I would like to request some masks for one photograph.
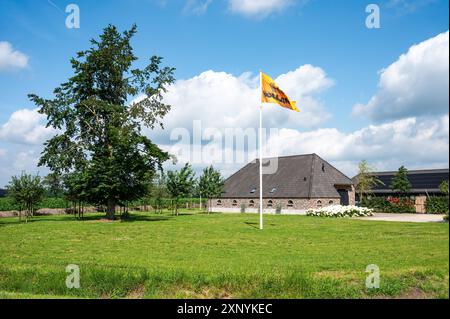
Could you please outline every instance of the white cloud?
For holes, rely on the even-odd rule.
[[[356,175],[358,164],[361,160],[365,159],[378,170],[395,170],[403,164],[409,169],[432,168],[447,168],[449,164],[449,115],[439,117],[431,118],[408,118],[377,125],[371,125],[352,132],[344,132],[336,128],[323,128],[307,131],[284,128],[279,130],[278,134],[272,134],[264,144],[265,149],[263,153],[265,157],[316,153],[346,174],[351,177]],[[186,145],[161,145],[166,151],[173,152],[178,146],[183,153],[177,154],[180,165],[190,161],[198,172],[203,168],[211,164],[220,169],[225,177],[230,175],[258,156],[258,148],[228,148],[224,145],[222,140],[215,140],[199,149],[185,149]],[[230,153],[234,155],[234,162],[225,160]],[[174,169],[171,164],[167,162],[166,169]]]
[[[231,11],[235,13],[242,14],[246,16],[265,17],[270,14],[275,12],[279,12],[296,3],[296,0],[229,0],[229,6]]]
[[[186,4],[183,10],[186,13],[198,15],[201,15],[207,12],[209,6],[212,2],[212,0],[187,0]]]
[[[397,9],[400,13],[404,14],[413,13],[425,6],[436,3],[438,1],[434,0],[389,0],[389,1],[386,5],[387,8],[392,8]]]
[[[25,144],[37,145],[41,144],[55,133],[55,130],[51,128],[47,128],[42,124],[45,120],[45,115],[39,114],[37,109],[29,110],[31,109],[23,109],[16,111],[12,114],[7,122],[0,126],[0,140],[12,143]]]
[[[164,119],[165,131],[157,130],[151,133],[153,137],[167,137],[169,132],[175,128],[181,128],[192,129],[193,120],[201,120],[203,127],[210,127],[222,129],[239,127],[246,128],[259,126],[259,76],[253,76],[249,73],[245,73],[239,76],[235,76],[224,72],[217,72],[209,70],[187,80],[179,80],[170,87],[164,98],[165,102],[172,105],[172,109]],[[283,109],[275,105],[264,105],[263,114],[265,127],[290,127],[313,128],[323,123],[331,117],[316,94],[332,86],[334,82],[326,74],[321,68],[310,65],[305,65],[291,72],[281,75],[275,79],[280,86],[296,102],[302,112],[298,113]],[[159,140],[158,142],[168,142]]]
[[[19,175],[24,171],[31,174],[39,174],[40,176],[44,176],[50,171],[44,167],[38,167],[37,164],[40,157],[40,153],[42,149],[42,146],[18,145],[14,145],[13,147],[9,147],[7,152],[5,152],[3,156],[0,153],[0,189],[7,185],[11,178],[10,176]]]
[[[353,107],[353,114],[357,116],[366,116],[376,121],[389,120],[422,115],[440,115],[448,113],[449,97],[449,31],[413,46],[395,62],[385,69],[381,71],[378,91],[367,104],[358,104]]]
[[[0,71],[4,71],[13,69],[18,68],[24,68],[28,66],[28,57],[24,54],[18,51],[13,49],[12,45],[8,42],[0,41]]]
[[[281,129],[279,135],[271,138],[272,149],[276,145],[280,155],[316,153],[325,159],[332,162],[349,175],[355,175],[359,160],[365,159],[372,163],[379,170],[392,170],[404,165],[410,168],[423,168],[448,167],[449,155],[449,116],[445,115],[437,118],[407,118],[379,125],[372,125],[350,133],[344,133],[335,128],[324,128],[306,132],[302,132],[292,129]]]

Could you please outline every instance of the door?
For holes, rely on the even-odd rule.
[[[340,204],[344,206],[348,206],[349,204],[349,197],[348,190],[340,189],[338,192],[340,196]]]

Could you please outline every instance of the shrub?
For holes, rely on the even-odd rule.
[[[388,213],[415,213],[415,201],[407,197],[373,197],[371,198],[364,198],[362,205],[365,207],[372,209],[377,212]]]
[[[335,205],[322,208],[310,210],[307,211],[307,216],[326,217],[335,217],[339,218],[348,217],[365,217],[373,215],[373,210],[368,208],[363,207],[351,206],[346,206]]]
[[[448,196],[444,196],[440,197],[434,196],[435,197],[431,197],[427,198],[426,205],[426,212],[429,214],[448,214],[449,212],[449,198]]]

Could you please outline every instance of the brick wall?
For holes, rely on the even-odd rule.
[[[296,199],[279,199],[263,198],[263,209],[268,212],[275,212],[278,205],[281,205],[282,213],[297,212],[303,212],[309,209],[313,209],[327,206],[340,204],[340,198],[326,198],[308,199],[304,198]],[[222,211],[227,212],[240,212],[242,203],[246,206],[246,212],[255,212],[259,210],[259,199],[254,198],[234,199],[220,198],[222,199],[213,199],[211,204],[212,206],[212,211],[218,212]]]

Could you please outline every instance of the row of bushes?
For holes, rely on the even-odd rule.
[[[306,216],[323,217],[345,218],[348,217],[367,217],[373,215],[373,210],[365,207],[349,206],[333,205],[335,206],[330,206],[322,208],[308,210],[306,214],[308,215]]]
[[[129,203],[128,207],[150,206],[154,208],[158,207],[162,209],[169,209],[173,207],[175,200],[168,198],[158,200],[150,198],[148,199],[143,199],[134,201]],[[185,207],[187,204],[191,209],[194,205],[199,208],[200,202],[200,198],[180,198],[178,201],[178,207]],[[207,204],[208,199],[202,197],[202,206],[208,205]]]
[[[426,202],[426,212],[430,214],[449,214],[449,198],[450,197],[447,196],[443,197],[429,197]]]
[[[361,204],[362,206],[373,209],[377,212],[388,213],[416,213],[415,204],[415,200],[408,197],[398,198],[400,197],[370,197],[368,198],[364,198]],[[432,197],[428,197],[426,201],[426,212],[429,214],[448,214],[449,210],[449,196],[434,196]]]
[[[362,206],[372,209],[377,212],[386,213],[415,213],[415,203],[412,199],[407,197],[403,198],[393,197],[367,197],[369,198],[364,198],[362,202],[361,201]]]
[[[170,209],[173,205],[173,199],[163,199],[158,202],[154,199],[143,199],[132,202],[128,205],[130,208],[140,206],[150,206],[154,207],[158,206],[163,209]],[[61,197],[62,198],[45,198],[37,205],[37,209],[43,208],[58,209],[64,209],[70,207],[71,203]],[[12,211],[19,210],[19,206],[15,205],[12,199],[8,197],[0,197],[0,211]],[[194,205],[198,207],[200,203],[200,198],[184,198],[178,200],[178,206],[181,207],[186,206],[187,203],[190,208]],[[207,199],[202,199],[202,204],[205,205],[207,204]]]
[[[44,208],[57,209],[61,209],[66,208],[70,206],[70,203],[63,198],[44,198],[37,206],[36,208],[39,209]],[[19,207],[15,204],[11,198],[7,197],[1,197],[0,200],[0,211],[12,211],[19,210]]]

